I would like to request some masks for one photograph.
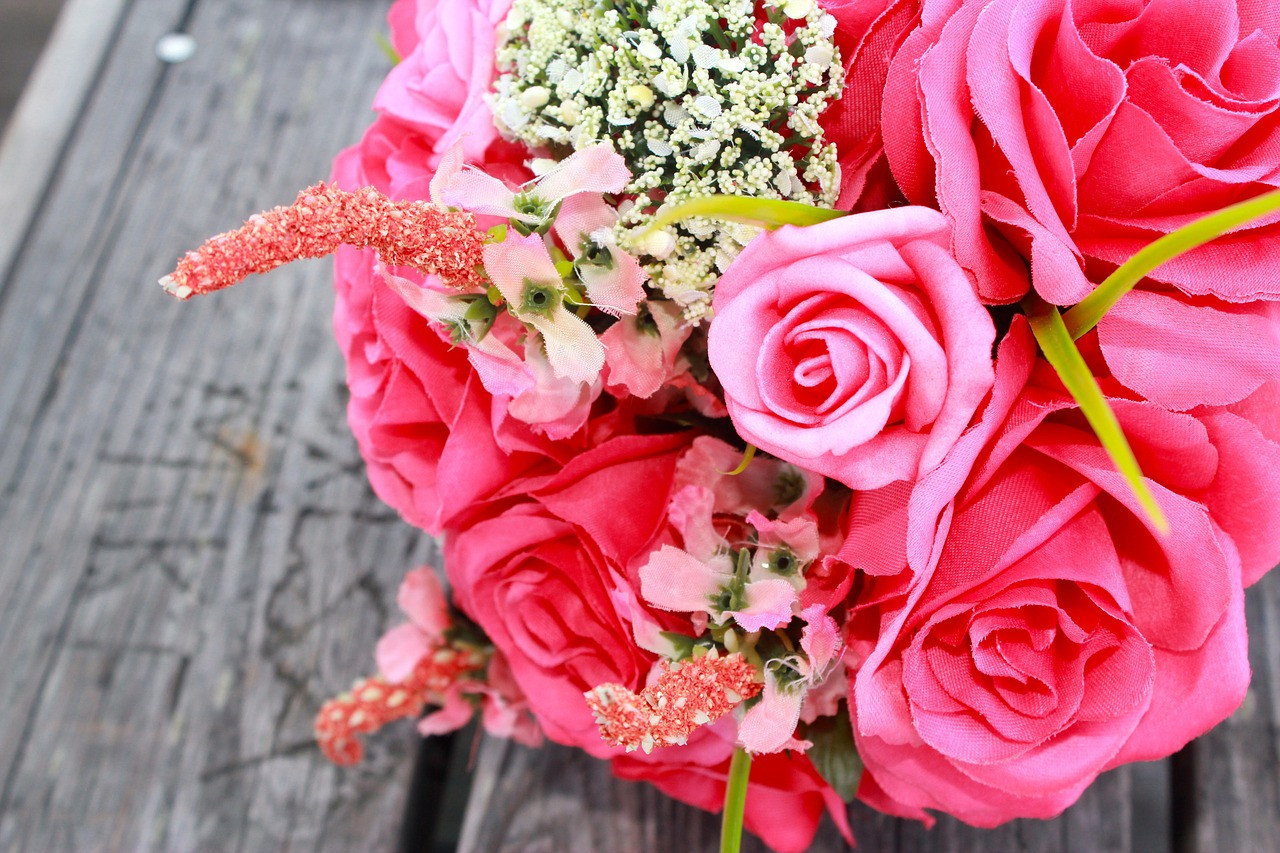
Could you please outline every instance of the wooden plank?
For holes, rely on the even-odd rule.
[[[61,0],[0,0],[0,131],[1,133],[22,95],[30,74],[39,59],[57,20],[61,7]]]
[[[0,245],[0,278],[3,276],[25,236],[69,134],[81,114],[83,104],[98,75],[102,61],[127,4],[124,0],[68,0],[55,26],[6,127],[0,117]],[[31,13],[30,8],[16,11]]]
[[[719,817],[670,800],[649,785],[614,779],[606,763],[553,743],[536,751],[493,738],[481,744],[458,853],[624,850],[634,853],[718,851]],[[1061,817],[1053,821],[1018,820],[992,830],[978,830],[944,816],[928,831],[921,824],[887,817],[858,803],[850,808],[850,820],[859,851],[900,851],[904,853],[1068,853],[1085,850],[1095,853],[1131,853],[1134,830],[1130,769],[1122,768],[1104,775]],[[810,850],[814,853],[829,853],[849,849],[829,820],[825,818]],[[768,850],[757,838],[744,838],[743,850],[753,853]]]
[[[1250,661],[1253,673],[1252,684],[1240,709],[1229,719],[1190,746],[1176,764],[1179,795],[1175,801],[1177,826],[1181,833],[1179,850],[1194,853],[1216,853],[1220,851],[1280,851],[1280,572],[1272,571],[1246,593],[1246,610],[1250,636]]]
[[[183,306],[164,297],[154,283],[181,251],[327,174],[331,155],[358,137],[386,63],[371,35],[383,29],[384,0],[250,2],[246,0],[133,0],[120,24],[97,83],[0,295],[0,435],[0,658],[6,665],[5,703],[0,704],[0,850],[171,849],[175,850],[390,849],[397,835],[416,736],[407,725],[376,740],[365,766],[347,773],[328,766],[311,744],[310,722],[321,701],[372,668],[371,644],[395,618],[394,588],[406,568],[435,558],[434,543],[401,522],[369,493],[345,420],[341,361],[331,338],[329,266],[319,262],[300,265],[218,297]],[[201,46],[193,62],[166,69],[153,58],[155,38],[177,28],[191,31]]]

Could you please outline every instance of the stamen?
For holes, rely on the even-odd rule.
[[[372,732],[395,720],[419,715],[426,703],[442,701],[444,693],[464,675],[482,669],[487,663],[487,655],[482,651],[464,646],[443,647],[435,653],[424,656],[407,679],[399,683],[390,683],[380,675],[357,680],[350,691],[326,702],[317,715],[314,725],[316,739],[325,756],[339,766],[350,766],[359,763],[363,756],[363,747],[356,735]]]
[[[606,741],[632,751],[638,747],[649,753],[654,745],[680,745],[698,727],[712,723],[761,690],[755,668],[739,654],[721,656],[710,654],[674,665],[661,661],[662,673],[655,682],[637,694],[618,684],[600,685],[584,694]]]
[[[277,207],[252,217],[241,228],[215,236],[198,249],[187,253],[159,284],[168,292],[181,300],[234,285],[251,274],[264,273],[297,259],[321,257],[335,252],[341,244],[375,249],[383,263],[389,266],[410,266],[422,273],[438,275],[449,286],[468,291],[483,283],[477,268],[482,260],[483,234],[477,231],[471,213],[453,211],[423,201],[393,201],[370,186],[351,193],[321,182],[301,192],[293,205]]]

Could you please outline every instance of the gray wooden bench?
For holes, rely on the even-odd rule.
[[[371,668],[372,642],[395,620],[394,589],[405,569],[437,558],[436,547],[372,497],[344,419],[343,365],[330,336],[330,271],[324,261],[298,265],[229,294],[179,306],[153,284],[180,251],[326,175],[332,154],[358,138],[386,63],[377,45],[388,0],[71,0],[0,153],[0,769],[0,850],[392,850],[406,837],[414,849],[448,849],[451,826],[465,851],[706,850],[715,848],[717,819],[610,776],[606,766],[563,748],[535,751],[483,740],[469,775],[470,740],[439,741],[422,753],[410,725],[374,737],[365,764],[346,772],[326,764],[310,740],[311,719],[322,700]],[[862,851],[1280,851],[1280,576],[1271,576],[1249,594],[1255,684],[1239,714],[1173,760],[1109,773],[1058,821],[1017,823],[985,833],[945,819],[932,831],[854,807],[851,815]],[[168,67],[154,58],[159,36],[188,31],[200,45],[192,61]],[[844,848],[828,825],[814,849]]]

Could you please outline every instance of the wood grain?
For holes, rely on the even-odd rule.
[[[78,119],[124,12],[125,0],[69,0],[64,14],[58,16],[45,49],[39,53],[33,69],[27,63],[33,40],[44,40],[47,15],[58,3],[7,0],[0,9],[4,32],[0,40],[0,76],[7,86],[31,76],[15,105],[5,102],[0,110],[0,278],[4,274],[22,242],[39,207],[41,196],[58,162],[63,147]]]
[[[320,702],[372,668],[371,645],[394,616],[394,589],[407,567],[436,558],[433,542],[405,525],[371,495],[345,422],[343,368],[330,331],[332,302],[329,265],[310,262],[196,304],[176,304],[154,284],[180,252],[326,175],[332,154],[358,138],[386,64],[372,35],[384,29],[385,0],[247,2],[243,0],[136,0],[127,4],[55,171],[40,188],[41,204],[0,291],[0,543],[0,657],[5,669],[5,701],[0,704],[0,850],[377,850],[395,846],[416,737],[407,725],[376,740],[365,766],[347,773],[328,766],[312,745],[309,724]],[[158,36],[186,29],[200,42],[194,61],[166,68],[153,57]]]
[[[331,340],[329,267],[310,262],[188,306],[165,299],[153,283],[181,251],[325,175],[333,153],[358,138],[386,64],[372,36],[383,29],[386,0],[111,0],[108,37],[65,72],[79,85],[76,106],[32,135],[41,168],[18,169],[25,190],[0,197],[0,535],[0,661],[5,667],[5,701],[0,704],[0,850],[377,850],[395,847],[416,736],[404,725],[375,739],[365,766],[347,773],[326,765],[310,742],[310,721],[320,702],[371,667],[369,648],[394,616],[394,587],[407,567],[439,559],[433,542],[403,524],[371,495],[345,423],[341,361]],[[850,813],[861,851],[1192,851],[1280,849],[1280,576],[1267,577],[1249,596],[1255,683],[1241,712],[1174,762],[1175,809],[1170,817],[1167,763],[1110,772],[1061,818],[980,831],[946,819],[931,831],[856,807]],[[460,850],[713,850],[719,819],[671,801],[647,786],[612,779],[605,764],[556,746],[539,753],[491,740],[481,750]],[[165,68],[153,56],[155,39],[177,29],[194,34],[200,50],[189,64]],[[824,824],[814,850],[845,849],[831,825]],[[0,162],[19,162],[6,145]]]

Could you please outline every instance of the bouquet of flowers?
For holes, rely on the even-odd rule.
[[[395,64],[373,102],[379,116],[323,184],[188,253],[161,284],[183,299],[296,259],[336,253],[336,336],[348,363],[349,419],[376,492],[411,523],[444,539],[446,585],[430,566],[408,572],[398,598],[406,619],[376,646],[378,672],[320,709],[315,728],[325,753],[341,764],[360,760],[359,735],[408,716],[427,734],[456,730],[477,713],[491,734],[576,746],[676,798],[725,815],[724,849],[735,850],[744,824],[778,851],[803,850],[825,809],[848,836],[845,800],[928,822],[934,809],[979,826],[1061,813],[1105,769],[1169,755],[1235,710],[1249,682],[1242,592],[1280,559],[1280,301],[1280,2],[1254,0],[398,0],[389,12]]]

